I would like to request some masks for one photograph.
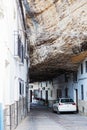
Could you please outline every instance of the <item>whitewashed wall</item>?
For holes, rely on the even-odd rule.
[[[84,93],[84,100],[87,101],[87,73],[85,69],[85,61],[87,61],[87,58],[82,62],[83,66],[83,74],[81,74],[81,63],[78,69],[78,84],[79,96],[79,100],[81,100],[81,85],[83,85]]]
[[[2,6],[0,5],[2,8],[2,16],[0,16],[0,35],[1,33],[0,40],[0,73],[0,83],[2,87],[0,87],[0,100],[4,100],[2,101],[4,105],[11,104],[15,101],[19,100],[20,95],[19,94],[19,79],[23,80],[24,82],[24,91],[25,89],[27,80],[27,66],[26,59],[24,60],[24,64],[22,65],[20,65],[19,61],[17,61],[14,57],[14,53],[15,39],[14,33],[16,32],[20,34],[21,36],[22,41],[23,45],[25,44],[24,41],[24,34],[23,29],[24,29],[22,21],[19,7],[17,5],[16,0],[2,0],[1,5],[2,3]],[[24,92],[24,97],[25,95],[25,91]],[[3,96],[1,96],[2,94],[3,92]]]
[[[78,89],[78,83],[77,82],[73,82],[73,74],[70,74],[68,80],[68,82],[65,82],[65,75],[62,75],[55,78],[51,81],[47,81],[41,82],[39,84],[39,90],[42,91],[42,98],[45,99],[46,99],[46,91],[48,91],[48,100],[56,100],[57,98],[57,89],[60,89],[62,93],[62,97],[65,97],[65,88],[68,88],[68,97],[72,98],[76,101],[75,97],[76,99],[75,91],[74,93],[75,89]],[[41,95],[38,96],[41,97]],[[52,95],[51,93],[52,91]]]

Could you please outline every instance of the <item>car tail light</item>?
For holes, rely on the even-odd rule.
[[[59,105],[64,105],[61,103],[59,103]]]
[[[77,105],[74,103],[72,103],[72,105]]]

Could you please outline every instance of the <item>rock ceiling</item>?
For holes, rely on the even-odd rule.
[[[54,77],[63,73],[68,72],[76,71],[78,67],[78,65],[87,55],[86,51],[87,47],[87,0],[28,0],[28,6],[27,19],[28,35],[30,47],[30,71],[29,69],[30,77],[31,81],[46,80],[50,79]]]

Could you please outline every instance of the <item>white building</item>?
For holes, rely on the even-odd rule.
[[[19,123],[26,115],[27,112],[26,107],[26,93],[28,66],[27,47],[26,35],[25,14],[25,9],[24,9],[22,1],[18,0],[3,0],[1,1],[0,2],[0,45],[0,112],[1,110],[0,117],[1,115],[0,120],[4,120],[2,123],[3,126],[0,126],[0,127],[4,127],[4,130],[10,130],[15,128]]]
[[[35,83],[30,83],[29,86],[29,94],[30,98],[28,99],[30,99],[30,103],[34,103],[36,101],[35,98],[39,98],[39,87],[38,82],[33,82]]]
[[[69,97],[73,99],[77,104],[78,109],[79,113],[86,115],[87,115],[87,58],[83,61],[82,61],[78,68],[77,72],[71,73],[67,73],[57,77],[51,81],[46,81],[39,83],[40,97],[41,98],[45,100],[48,100],[49,104],[49,106],[52,106],[53,100],[55,100],[59,97]]]
[[[87,115],[87,57],[80,65],[78,69],[78,98],[79,112],[84,114]]]

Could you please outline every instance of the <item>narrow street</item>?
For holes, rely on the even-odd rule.
[[[64,114],[66,113],[62,113],[58,115],[59,114],[54,113],[46,107],[42,106],[32,106],[31,110],[27,118],[21,122],[21,123],[17,128],[16,130],[21,130],[19,129],[24,130],[55,130],[53,129],[58,130],[86,130],[87,128],[87,118],[86,116],[82,116],[78,114],[68,113]]]

